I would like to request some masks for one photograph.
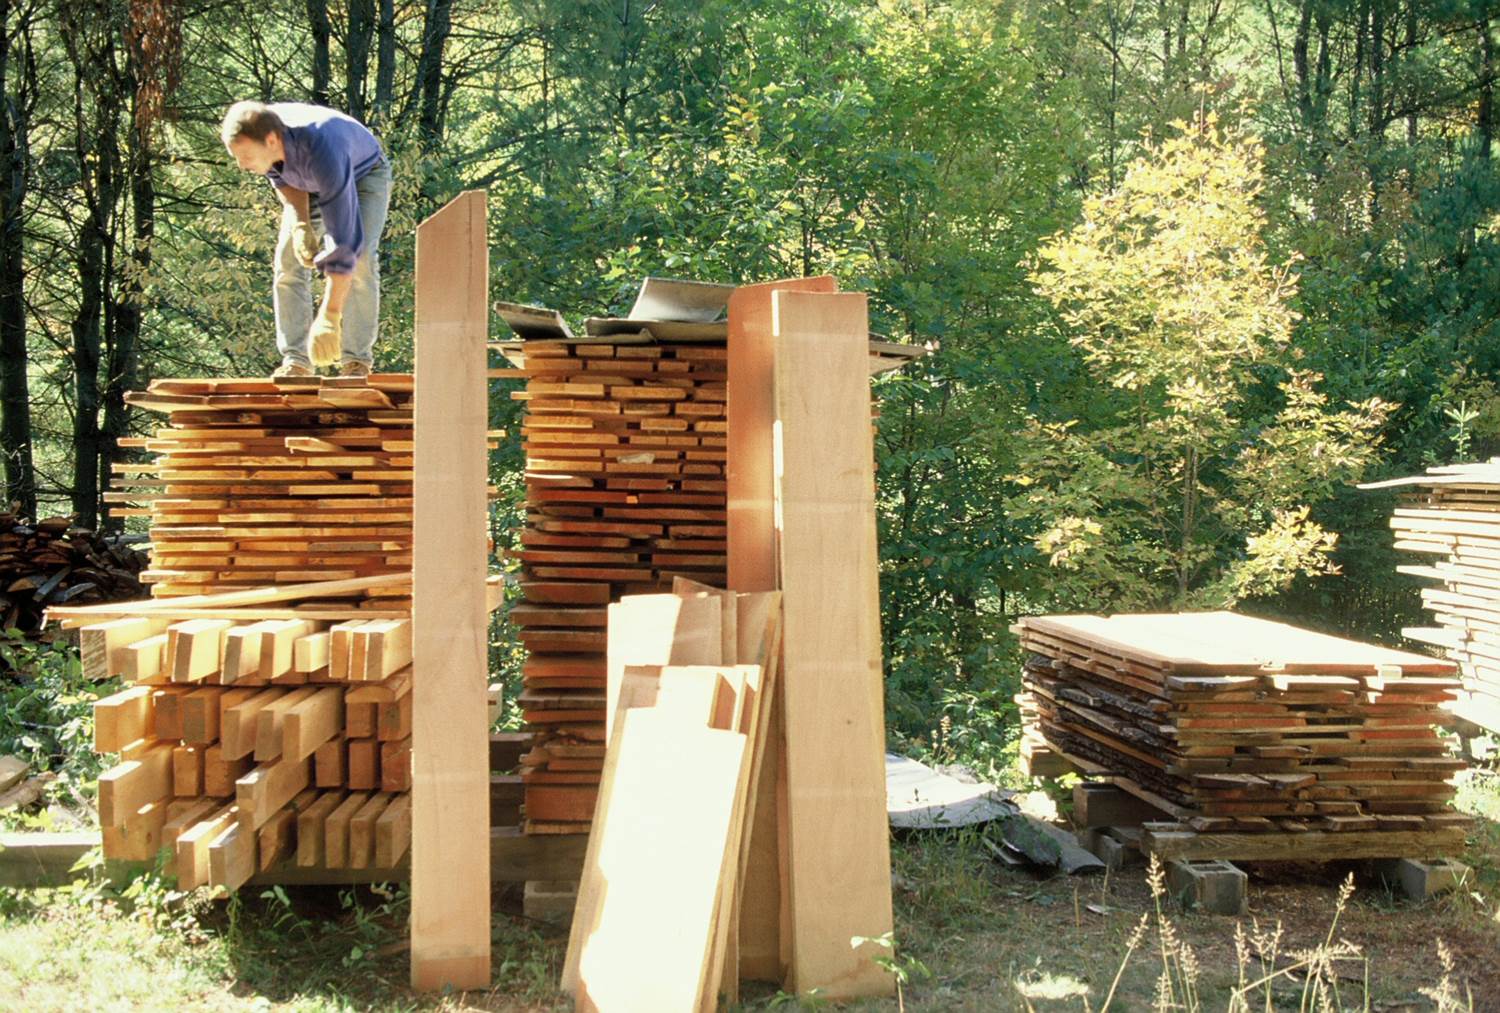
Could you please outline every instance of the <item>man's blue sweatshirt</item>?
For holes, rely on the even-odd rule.
[[[366,127],[348,115],[329,108],[309,104],[288,102],[269,105],[286,127],[282,137],[285,155],[266,175],[275,187],[288,186],[308,192],[319,208],[325,233],[333,239],[335,246],[317,255],[314,266],[328,274],[350,274],[364,249],[365,242],[355,183],[384,160],[380,143]]]

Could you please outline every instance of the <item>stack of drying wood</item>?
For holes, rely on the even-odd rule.
[[[676,593],[628,597],[610,608],[609,706],[612,717],[595,828],[590,838],[562,980],[582,1009],[675,1011],[714,1010],[722,990],[735,1000],[740,974],[737,936],[743,879],[751,851],[751,832],[775,689],[780,628],[780,592],[735,594],[687,582]]]
[[[93,531],[74,526],[67,517],[51,517],[32,523],[12,511],[0,513],[0,628],[33,631],[40,628],[43,610],[51,604],[83,604],[134,597],[142,593],[139,574],[146,564],[146,554],[120,542],[113,544]]]
[[[1225,612],[1195,614],[1033,617],[1022,620],[1018,631],[1029,656],[1023,676],[1045,742],[1082,771],[1106,776],[1182,822],[1171,832],[1225,835],[1267,834],[1287,844],[1285,857],[1316,857],[1313,847],[1331,848],[1327,857],[1394,856],[1461,848],[1467,818],[1448,808],[1455,788],[1448,781],[1464,762],[1451,758],[1436,732],[1458,687],[1450,662],[1371,646]],[[1276,857],[1264,841],[1252,857]]]
[[[150,861],[163,847],[183,888],[209,884],[235,890],[254,874],[286,861],[321,868],[392,868],[405,853],[410,837],[411,629],[407,618],[333,622],[301,618],[254,619],[255,609],[226,607],[219,618],[172,620],[162,614],[176,612],[163,600],[130,616],[81,628],[84,645],[96,644],[91,660],[101,674],[122,676],[131,686],[95,704],[95,746],[100,752],[120,753],[122,762],[100,777],[98,802],[106,858]]]
[[[647,333],[580,340],[531,340],[524,342],[523,369],[496,374],[526,378],[526,389],[511,396],[526,403],[522,425],[527,511],[521,549],[510,554],[521,561],[523,601],[510,612],[528,653],[520,702],[537,742],[525,761],[527,829],[533,832],[587,833],[604,752],[607,606],[624,595],[668,589],[676,576],[722,585],[725,574],[726,349],[721,346],[655,344]]]
[[[1434,613],[1438,626],[1404,629],[1405,637],[1446,649],[1447,656],[1459,665],[1464,687],[1452,707],[1455,714],[1484,728],[1500,732],[1500,458],[1489,462],[1432,468],[1424,475],[1363,485],[1364,489],[1404,487],[1390,523],[1396,534],[1395,548],[1437,557],[1431,565],[1398,567],[1399,571],[1438,582],[1439,586],[1422,590],[1423,604]]]
[[[141,575],[158,598],[278,584],[336,580],[409,571],[411,562],[412,456],[412,377],[390,374],[349,380],[310,378],[299,381],[229,380],[157,380],[146,393],[127,395],[129,404],[169,413],[169,422],[150,437],[121,442],[156,453],[153,463],[117,465],[116,491],[105,495],[108,502],[139,505],[113,508],[115,516],[145,516],[151,523],[152,567]],[[383,604],[409,607],[408,599]]]
[[[147,503],[121,512],[151,519],[153,599],[116,605],[52,609],[51,616],[78,628],[86,675],[123,678],[128,687],[96,704],[96,748],[122,757],[99,781],[99,809],[107,858],[149,860],[165,847],[181,885],[240,886],[254,873],[284,862],[323,869],[391,868],[403,857],[410,840],[412,444],[412,377],[394,374],[355,381],[166,380],[129,399],[135,405],[170,413],[169,425],[135,444],[157,454],[154,464],[127,466],[129,492],[112,494],[112,501]]]

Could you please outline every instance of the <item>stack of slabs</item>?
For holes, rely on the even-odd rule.
[[[1452,662],[1367,645],[1227,612],[1189,614],[1028,617],[1019,625],[1022,646],[1030,653],[1022,679],[1034,702],[1036,729],[1050,747],[1086,773],[1105,776],[1180,821],[1175,831],[1239,838],[1246,834],[1278,834],[1289,843],[1286,858],[1311,857],[1292,846],[1304,835],[1339,834],[1346,852],[1365,847],[1354,836],[1401,832],[1405,837],[1368,844],[1366,857],[1415,855],[1417,851],[1461,850],[1466,817],[1451,810],[1452,778],[1465,764],[1450,756],[1436,729],[1450,717],[1443,708],[1459,689]]]

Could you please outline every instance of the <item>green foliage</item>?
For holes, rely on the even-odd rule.
[[[1012,516],[1037,524],[1036,546],[1053,567],[1048,597],[1072,608],[1106,598],[1113,608],[1228,607],[1245,598],[1282,591],[1299,575],[1330,572],[1336,536],[1312,518],[1310,508],[1358,477],[1376,457],[1375,435],[1390,409],[1376,398],[1338,411],[1316,387],[1321,377],[1296,365],[1292,264],[1270,262],[1263,239],[1262,150],[1256,141],[1208,116],[1177,130],[1130,165],[1118,189],[1085,200],[1082,223],[1054,237],[1040,252],[1032,280],[1058,312],[1060,325],[1102,384],[1086,418],[1028,419],[1014,480],[1027,490],[1012,500]]]
[[[84,680],[76,652],[65,644],[30,641],[16,631],[7,631],[0,641],[0,755],[14,755],[30,764],[33,775],[45,772],[51,776],[45,798],[67,798],[74,806],[79,798],[93,793],[93,782],[106,764],[107,758],[93,752],[93,702],[118,687],[115,683],[91,684]],[[13,811],[3,814],[7,821],[24,820],[24,814]]]

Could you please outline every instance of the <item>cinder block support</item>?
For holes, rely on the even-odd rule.
[[[1247,909],[1247,875],[1230,862],[1219,860],[1175,860],[1169,862],[1167,868],[1169,891],[1186,910],[1201,908],[1207,912],[1237,916],[1245,914]]]
[[[578,881],[527,881],[524,886],[523,911],[526,918],[556,925],[567,925],[571,920],[577,903]]]
[[[1374,873],[1392,889],[1397,889],[1410,900],[1421,901],[1455,889],[1468,878],[1470,871],[1464,864],[1450,859],[1423,861],[1411,859],[1385,859],[1374,862]]]
[[[1082,828],[1121,827],[1135,827],[1144,822],[1162,819],[1165,815],[1158,809],[1115,785],[1097,782],[1082,782],[1074,787],[1073,798],[1074,805],[1073,820],[1075,826]]]
[[[1144,859],[1140,849],[1139,832],[1132,832],[1131,828],[1098,827],[1083,829],[1079,835],[1080,845],[1104,863],[1109,870],[1114,871],[1143,863]]]

